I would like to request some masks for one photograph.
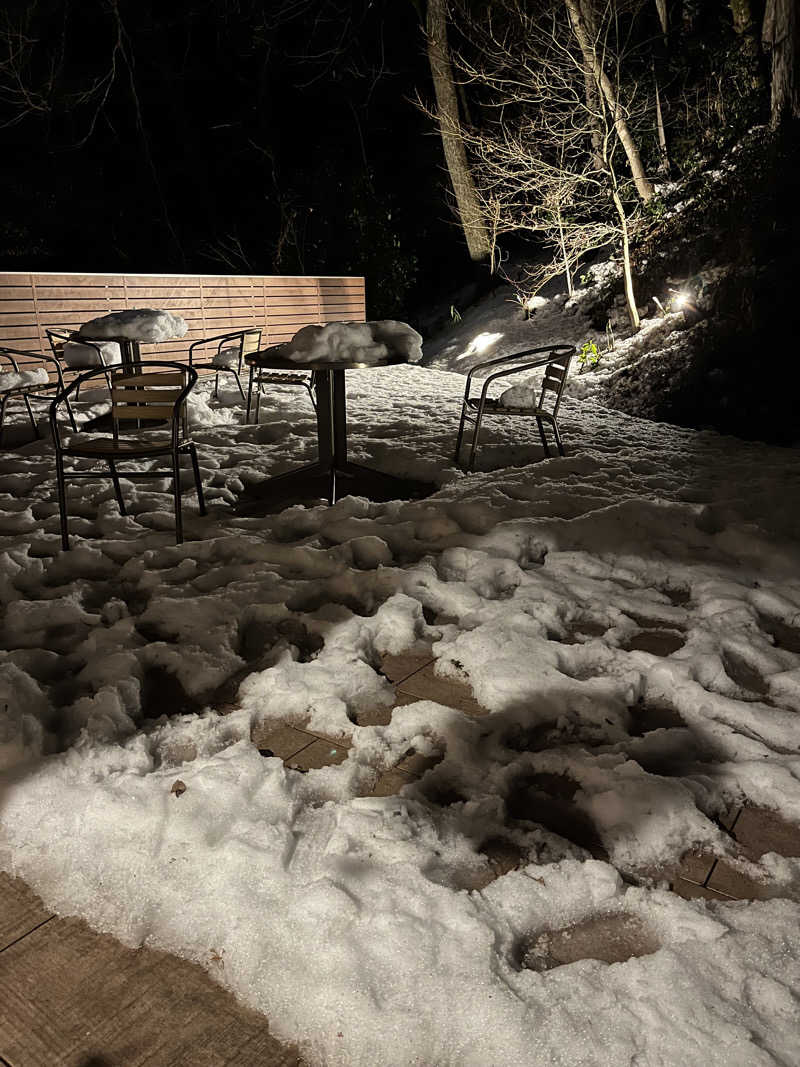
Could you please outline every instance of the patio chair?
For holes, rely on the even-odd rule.
[[[59,407],[68,403],[70,394],[90,379],[103,377],[107,372],[100,368],[81,375],[53,400],[50,410],[50,420],[55,446],[62,547],[69,549],[67,518],[66,479],[111,477],[120,514],[126,514],[120,486],[120,476],[130,479],[171,478],[175,511],[176,541],[179,545],[183,540],[180,479],[180,455],[190,455],[201,516],[206,513],[196,449],[188,434],[186,399],[197,380],[197,370],[175,362],[150,361],[137,363],[129,368],[111,371],[112,435],[78,434],[62,441],[58,421]],[[118,470],[117,463],[151,459],[163,456],[170,459],[170,470]],[[64,460],[71,458],[104,461],[108,467],[108,476],[93,470],[66,470]]]
[[[264,385],[272,384],[283,385],[300,385],[308,392],[313,409],[316,411],[316,372],[297,372],[269,369],[257,366],[254,362],[250,362],[249,380],[245,424],[249,423],[253,396],[253,386],[255,381],[255,421],[258,422],[261,393]],[[278,344],[262,351],[264,357],[273,356],[280,358],[285,344]]]
[[[81,337],[78,332],[47,328],[45,331],[54,356],[61,367],[63,376],[71,378],[99,367],[118,366],[121,361],[119,345],[113,342],[105,343],[87,340]],[[106,372],[105,379],[109,389],[111,385],[110,375]],[[78,399],[78,390],[74,399]]]
[[[24,403],[36,438],[40,437],[39,429],[31,407],[31,400],[45,400],[49,403],[55,393],[63,391],[64,383],[61,368],[57,360],[46,355],[4,347],[0,347],[0,446],[2,442],[5,428],[5,415],[7,404],[13,399],[21,399]],[[33,368],[27,367],[19,368],[18,358],[22,358],[28,363],[35,361],[46,365]],[[77,429],[71,406],[67,403],[66,408],[73,430]],[[51,378],[48,368],[55,374],[55,378]]]
[[[241,376],[244,358],[248,354],[259,350],[262,332],[259,327],[206,338],[200,338],[189,346],[189,365],[198,371],[210,371],[215,373],[214,397],[218,396],[219,376],[221,372],[233,374],[243,402],[246,400],[241,381]],[[209,345],[216,345],[216,352],[208,362],[202,362],[203,357],[208,358],[208,353],[197,353],[196,350]]]
[[[576,347],[568,345],[552,345],[523,351],[511,355],[498,357],[474,365],[468,372],[455,453],[455,463],[459,462],[466,422],[473,422],[474,426],[467,468],[473,471],[481,423],[486,415],[535,418],[546,457],[551,455],[544,429],[544,423],[550,424],[560,456],[565,454],[558,426],[557,416],[571,361]],[[511,407],[499,404],[499,398],[489,398],[488,393],[491,384],[496,380],[540,367],[545,367],[539,398],[535,405],[528,407]],[[493,367],[501,368],[487,375],[479,396],[470,396],[472,380],[477,371]]]

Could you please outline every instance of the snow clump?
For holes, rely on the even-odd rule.
[[[44,367],[17,371],[9,371],[0,373],[0,392],[10,391],[14,389],[30,387],[36,385],[47,384],[49,379],[47,371]]]
[[[188,331],[188,325],[184,319],[167,311],[143,308],[114,312],[89,321],[78,332],[82,337],[99,338],[121,338],[153,343],[184,337]]]
[[[365,364],[375,364],[392,357],[399,357],[408,362],[418,362],[422,356],[422,336],[406,323],[393,320],[383,320],[370,322],[333,322],[324,326],[312,325],[302,327],[284,347],[280,354],[297,363],[328,362],[341,362]]]

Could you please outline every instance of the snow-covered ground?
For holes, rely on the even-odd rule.
[[[591,396],[565,398],[561,423],[568,456],[546,460],[520,420],[487,420],[476,474],[465,476],[451,463],[463,376],[429,368],[404,366],[347,373],[351,458],[441,486],[423,502],[372,503],[356,498],[254,518],[235,512],[246,487],[315,455],[315,419],[303,390],[286,388],[263,399],[260,425],[244,427],[233,392],[212,403],[206,385],[192,408],[210,515],[201,519],[186,496],[186,544],[175,546],[168,483],[122,483],[131,515],[119,517],[110,483],[76,483],[70,490],[74,549],[60,554],[52,452],[45,441],[5,454],[0,465],[0,593],[3,602],[0,704],[6,707],[0,747],[0,867],[22,876],[61,914],[77,914],[130,944],[151,944],[200,962],[247,1003],[266,1013],[275,1034],[300,1043],[313,1064],[373,1067],[525,1064],[748,1067],[800,1063],[800,863],[769,854],[747,873],[770,879],[772,900],[710,905],[674,896],[658,880],[691,847],[730,855],[733,845],[714,820],[745,801],[800,821],[800,654],[790,648],[800,632],[800,453],[646,422],[605,409]],[[379,662],[423,639],[432,640],[439,675],[468,681],[488,715],[478,719],[426,700],[396,708],[389,726],[356,726],[357,713],[393,699]],[[542,933],[610,913],[639,920],[653,951],[612,966],[591,959],[539,972],[525,951]],[[254,722],[290,722],[351,743],[345,762],[303,774],[259,753],[249,739]],[[607,860],[542,827],[526,791],[537,778],[565,783]],[[369,797],[372,785],[411,749],[442,760],[398,796]],[[527,857],[520,868],[490,882],[486,841],[508,840]],[[243,678],[231,713],[174,714],[186,700],[201,709],[237,676]],[[649,714],[663,712],[669,727],[646,729]]]

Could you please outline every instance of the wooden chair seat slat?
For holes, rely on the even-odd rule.
[[[116,442],[107,438],[95,440],[90,439],[82,440],[79,435],[72,437],[63,449],[63,454],[73,456],[116,456],[124,454],[134,456],[166,454],[172,452],[172,442],[168,439],[161,442],[156,441],[128,440],[119,437]]]
[[[117,387],[115,383],[112,387],[112,400],[116,403],[153,403],[162,404],[173,403],[178,400],[181,394],[181,389],[166,388],[152,389],[144,387],[137,388],[125,387]]]
[[[113,380],[114,386],[134,386],[150,388],[157,386],[161,387],[170,386],[183,387],[184,381],[180,374],[165,372],[156,372],[144,374],[125,374],[115,375]]]
[[[173,404],[160,405],[154,403],[150,404],[136,404],[114,405],[112,413],[115,420],[129,420],[133,419],[142,420],[164,420],[169,419],[173,416],[174,408]]]

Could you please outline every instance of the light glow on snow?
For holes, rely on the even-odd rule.
[[[466,350],[457,358],[458,360],[485,353],[503,337],[503,333],[483,332],[473,338]]]

